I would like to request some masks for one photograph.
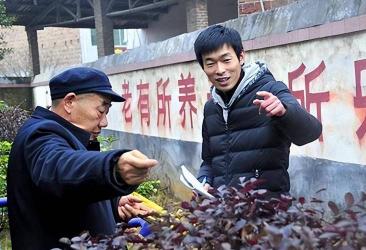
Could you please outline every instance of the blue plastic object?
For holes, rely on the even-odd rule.
[[[0,207],[6,207],[7,205],[7,197],[0,197]]]
[[[144,237],[145,237],[152,233],[151,232],[149,223],[142,219],[143,218],[136,217],[134,218],[133,218],[128,221],[128,225],[131,227],[141,227],[139,234],[143,236]]]

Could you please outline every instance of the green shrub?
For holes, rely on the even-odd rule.
[[[10,151],[11,147],[11,143],[7,141],[0,141],[0,197],[2,197],[6,196],[6,177],[7,167],[9,156]]]
[[[2,100],[0,100],[0,109],[5,108],[7,106],[5,102]]]
[[[140,184],[136,191],[137,192],[147,198],[150,199],[156,196],[157,195],[160,188],[160,180],[148,180],[150,181],[146,181]]]
[[[11,147],[11,143],[7,141],[0,141],[0,197],[6,197],[7,195],[7,188],[6,190],[7,184],[6,178],[7,172],[7,166]],[[1,234],[0,235],[0,242],[5,241],[3,242],[8,241],[9,243],[9,238],[8,233],[7,231],[3,232],[3,231],[3,229],[7,229],[8,227],[8,223],[7,208],[0,208],[0,232],[4,233]],[[2,242],[1,245],[3,245]]]
[[[107,151],[112,149],[112,144],[113,142],[119,140],[113,135],[105,136],[99,135],[97,138],[100,144],[100,147],[101,151]]]

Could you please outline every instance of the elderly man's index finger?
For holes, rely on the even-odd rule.
[[[148,157],[138,150],[136,150],[136,149],[129,152],[135,157],[142,159],[148,159]]]
[[[151,168],[157,165],[158,163],[158,161],[154,159],[142,159],[135,157],[133,158],[131,158],[129,162],[130,164],[138,168]]]

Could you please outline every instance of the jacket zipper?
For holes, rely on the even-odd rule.
[[[229,159],[228,161],[229,153],[229,134],[228,119],[229,109],[223,109],[223,112],[225,124],[225,130],[226,138],[227,150],[225,158],[226,169],[225,178],[225,183],[227,184],[229,173]]]
[[[257,169],[255,169],[255,176],[254,174],[255,178],[259,178],[259,170]]]

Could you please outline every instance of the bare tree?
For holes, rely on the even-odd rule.
[[[0,28],[7,28],[11,26],[14,20],[14,18],[7,15],[5,6],[4,5],[4,1],[2,0],[0,0]],[[1,31],[0,33],[0,60],[2,60],[3,59],[5,54],[10,52],[11,50],[12,49],[8,48],[5,47],[6,43],[4,39],[4,35]]]

